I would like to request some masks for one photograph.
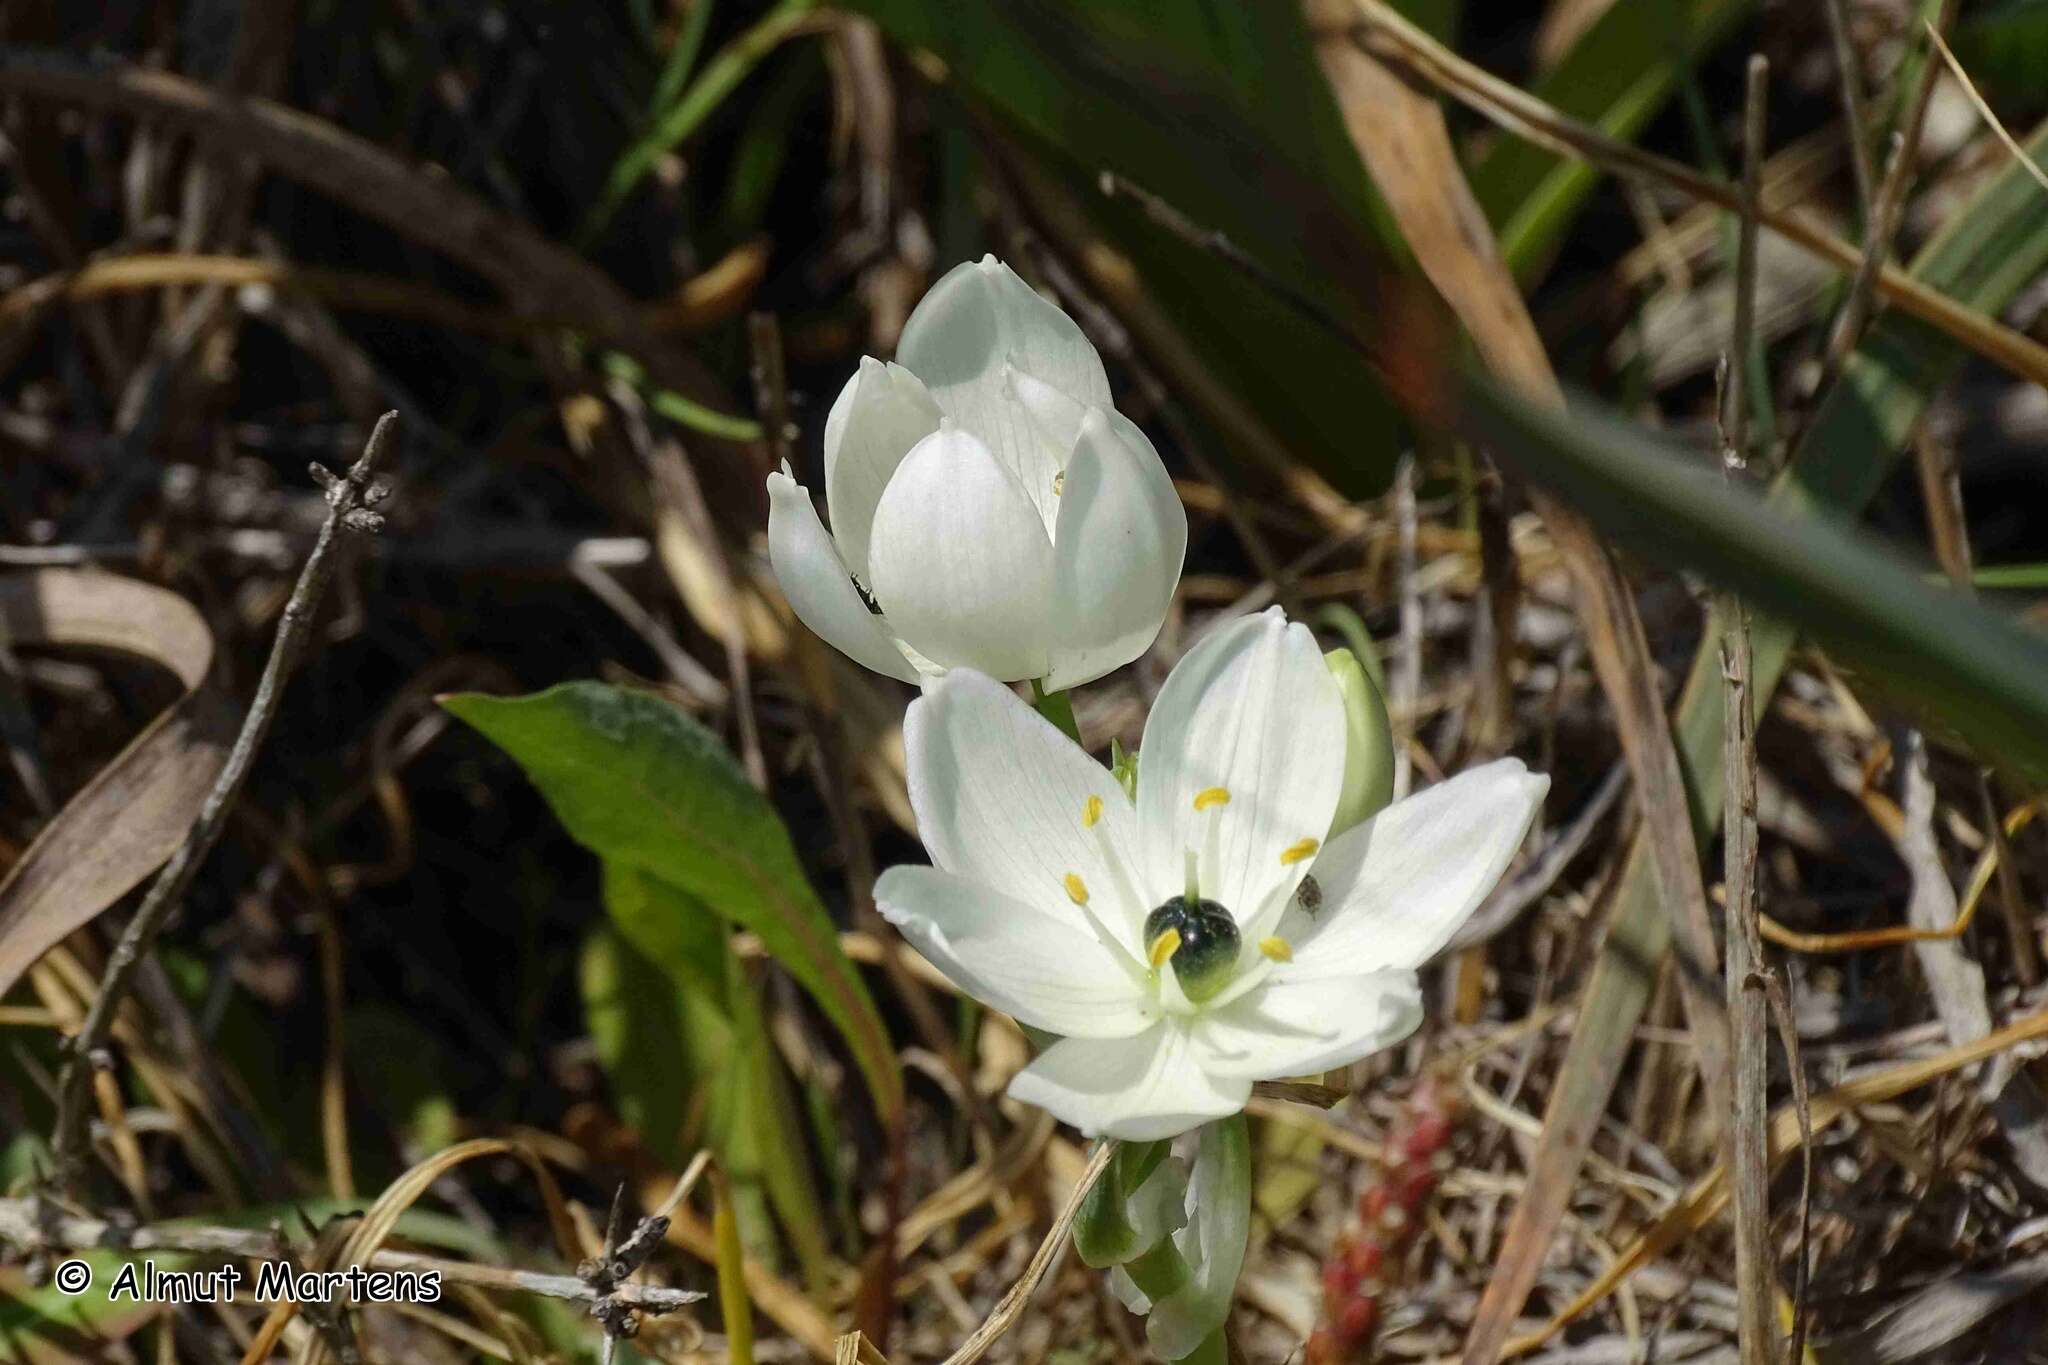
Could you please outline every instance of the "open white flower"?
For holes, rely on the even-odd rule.
[[[785,471],[770,475],[769,555],[783,590],[800,618],[821,637],[866,667],[913,682],[959,666],[1007,680],[1042,679],[1055,691],[1092,680],[1134,659],[1155,639],[1178,580],[1186,544],[1186,516],[1156,450],[1138,427],[1115,411],[1102,362],[1077,325],[994,257],[949,271],[918,304],[905,325],[896,365],[865,358],[829,413],[823,435],[829,535],[804,488]]]
[[[1241,1109],[1255,1080],[1311,1074],[1346,1064],[1406,1037],[1422,1018],[1418,972],[1499,880],[1529,829],[1549,783],[1513,759],[1486,764],[1398,803],[1323,844],[1338,805],[1345,764],[1345,717],[1338,690],[1309,631],[1273,610],[1222,627],[1174,667],[1144,731],[1134,804],[1111,773],[1002,686],[976,672],[954,671],[913,704],[905,721],[910,795],[933,866],[891,867],[875,886],[880,910],[961,989],[1024,1023],[1062,1036],[1014,1079],[1009,1092],[1090,1133],[1134,1140],[1164,1138]],[[1299,894],[1312,872],[1317,895]]]

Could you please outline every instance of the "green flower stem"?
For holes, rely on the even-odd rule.
[[[1047,693],[1043,687],[1042,680],[1034,679],[1031,684],[1034,709],[1057,726],[1079,745],[1080,739],[1069,694],[1064,690]]]

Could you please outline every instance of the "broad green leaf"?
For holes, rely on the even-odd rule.
[[[734,1186],[735,1207],[749,1251],[770,1265],[779,1258],[768,1208],[777,1213],[809,1281],[822,1277],[826,1254],[799,1128],[785,1116],[787,1088],[779,1058],[767,1039],[752,985],[745,980],[720,921],[688,898],[631,869],[607,865],[604,894],[613,925],[586,944],[583,977],[585,1004],[594,1042],[625,1120],[640,1131],[657,1157],[678,1170],[700,1144],[710,1146]],[[692,1116],[700,1114],[703,1131],[691,1133]]]
[[[1377,278],[1399,243],[1346,134],[1312,48],[1299,3],[1217,4],[1210,0],[1014,0],[1001,4],[936,4],[926,0],[853,0],[848,7],[875,18],[896,42],[936,54],[945,64],[945,86],[978,111],[991,110],[1029,163],[1019,180],[1028,198],[1049,183],[1087,220],[1086,237],[1102,237],[1136,264],[1151,306],[1264,435],[1260,448],[1290,450],[1366,493],[1385,483],[1396,449],[1397,417],[1382,394],[1361,382],[1344,344],[1309,328],[1256,283],[1154,225],[1125,200],[1105,201],[1096,187],[1102,171],[1112,171],[1161,196],[1200,226],[1218,230],[1292,288],[1322,300],[1364,330],[1372,326]],[[1235,430],[1212,386],[1192,385],[1186,397],[1220,429]]]
[[[694,1088],[681,1071],[688,1055],[674,983],[613,926],[594,931],[583,947],[579,974],[586,1022],[598,1060],[604,1069],[620,1118],[644,1140],[650,1152],[670,1165],[684,1160],[684,1130]]]
[[[766,799],[753,789],[716,735],[659,696],[583,681],[517,699],[464,694],[442,699],[449,710],[509,753],[532,779],[573,838],[608,861],[638,870],[757,934],[770,953],[814,996],[846,1039],[884,1124],[896,1122],[903,1102],[902,1081],[887,1033],[863,982],[840,948],[832,921],[808,884],[786,829]]]
[[[1633,140],[1673,95],[1681,62],[1695,61],[1725,39],[1755,8],[1756,0],[1626,0],[1610,5],[1563,59],[1532,86],[1531,92],[1565,114],[1623,140]],[[1581,160],[1561,156],[1523,140],[1503,137],[1478,161],[1471,176],[1473,190],[1495,226],[1502,254],[1517,277],[1527,282],[1543,273],[1572,221],[1603,175]]]

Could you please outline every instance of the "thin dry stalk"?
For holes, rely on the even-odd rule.
[[[1875,203],[1873,173],[1866,131],[1860,64],[1850,32],[1846,0],[1826,0],[1825,8],[1837,67],[1838,85],[1845,122],[1845,133],[1861,219],[1867,226]]]
[[[2005,127],[1984,99],[1933,23],[1923,21],[1923,26],[1936,51],[1961,86],[1977,112],[2012,155],[2038,184],[2048,190],[2048,176]]]
[[[1864,221],[1863,253],[1825,352],[1822,381],[1815,392],[1827,393],[1874,311],[1879,285],[1901,219],[1907,188],[1939,67],[1931,61],[1922,65],[1919,81],[1891,139],[1882,179]]]
[[[1113,1141],[1099,1141],[1067,1201],[1023,1273],[985,1320],[942,1365],[973,1365],[1014,1324],[1061,1253],[1084,1199],[1101,1177],[1119,1145]]]
[[[381,528],[382,516],[371,510],[389,491],[373,477],[396,438],[398,413],[386,413],[372,430],[362,454],[345,476],[337,476],[316,463],[310,471],[326,490],[328,514],[281,617],[273,646],[240,732],[189,833],[155,881],[110,954],[100,988],[81,1027],[71,1042],[61,1082],[53,1145],[58,1183],[72,1189],[81,1184],[85,1170],[86,1106],[116,1012],[155,937],[181,903],[192,880],[225,829],[226,815],[239,793],[281,702],[285,681],[298,660],[334,571],[336,546]]]
[[[1777,1355],[1769,1219],[1767,1105],[1767,1005],[1757,899],[1756,769],[1750,632],[1743,602],[1732,594],[1723,596],[1722,666],[1725,692],[1724,767],[1727,777],[1724,825],[1724,872],[1727,911],[1725,997],[1732,1034],[1732,1118],[1728,1135],[1735,1230],[1738,1344],[1743,1365],[1770,1365]],[[1744,127],[1743,214],[1739,232],[1733,366],[1730,375],[1729,443],[1724,455],[1727,476],[1734,477],[1746,462],[1748,433],[1747,360],[1754,342],[1757,229],[1755,215],[1764,153],[1769,63],[1759,54],[1748,63]]]

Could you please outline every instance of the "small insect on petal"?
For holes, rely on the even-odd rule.
[[[1085,906],[1089,900],[1089,892],[1083,880],[1078,874],[1070,872],[1063,877],[1064,887],[1068,896],[1076,905]]]
[[[1291,865],[1305,860],[1311,857],[1318,851],[1320,844],[1316,838],[1303,838],[1288,846],[1280,855],[1279,861],[1284,865]]]
[[[1193,808],[1198,812],[1228,804],[1231,799],[1230,793],[1223,787],[1217,786],[1207,788],[1197,793],[1193,799]]]
[[[1084,828],[1093,828],[1100,819],[1103,811],[1103,801],[1099,796],[1091,795],[1085,800],[1082,821]]]
[[[1182,942],[1182,937],[1178,929],[1169,928],[1154,939],[1149,949],[1148,955],[1151,966],[1155,969],[1163,967],[1180,947]]]
[[[1261,940],[1258,946],[1261,953],[1267,958],[1276,962],[1286,963],[1292,960],[1292,946],[1285,940],[1276,936],[1270,936]]]

